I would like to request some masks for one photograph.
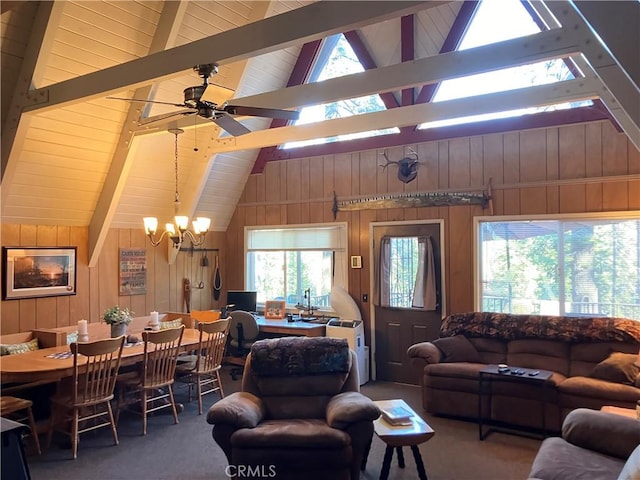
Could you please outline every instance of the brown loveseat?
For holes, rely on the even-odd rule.
[[[257,341],[253,344],[245,365],[241,391],[228,396],[215,403],[208,412],[207,421],[213,425],[213,437],[227,456],[230,472],[240,477],[247,474],[282,479],[358,479],[363,454],[373,435],[373,421],[379,417],[379,410],[371,400],[360,393],[356,358],[345,339],[329,338],[287,337]]]
[[[572,410],[581,407],[598,409],[605,405],[634,408],[640,397],[640,378],[636,364],[640,341],[640,322],[615,318],[579,318],[508,314],[488,312],[471,312],[451,315],[443,320],[439,339],[412,345],[407,352],[421,376],[423,408],[429,413],[473,419],[478,419],[478,393],[479,371],[489,364],[506,364],[510,366],[549,370],[554,372],[550,380],[552,389],[515,381],[494,382],[490,406],[488,396],[483,396],[482,416],[491,421],[536,429],[542,425],[553,431],[560,431],[563,418]],[[540,406],[545,394],[544,423]]]

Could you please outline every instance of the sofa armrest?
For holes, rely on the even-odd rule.
[[[577,446],[626,460],[640,442],[640,422],[636,419],[616,414],[583,408],[579,408],[570,412],[565,419],[562,428],[562,437],[567,441]]]
[[[207,423],[214,425],[230,425],[236,428],[254,428],[265,418],[265,408],[261,400],[253,394],[246,392],[236,392],[223,398],[211,406],[207,414]]]
[[[351,424],[362,421],[374,421],[380,416],[380,412],[377,406],[367,397],[358,392],[344,392],[333,397],[329,402],[326,409],[326,420],[328,425],[334,428],[343,429]]]
[[[442,354],[440,350],[431,342],[421,342],[408,347],[407,354],[411,359],[412,364],[415,366],[423,367],[429,364],[436,364],[441,362]]]

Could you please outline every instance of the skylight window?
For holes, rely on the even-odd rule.
[[[464,98],[538,85],[542,85],[575,78],[562,58],[549,61],[541,62],[443,81],[439,86],[433,98],[433,103],[459,98]],[[482,0],[474,17],[457,50],[463,50],[541,32],[519,0]],[[524,115],[547,111],[572,108],[580,106],[591,105],[592,101],[583,101],[522,109],[422,123],[418,128],[422,129]]]
[[[326,39],[315,66],[309,78],[309,83],[361,72],[365,71],[348,42],[342,33]],[[386,108],[378,94],[344,100],[327,104],[315,105],[303,108],[300,113],[300,118],[294,125],[300,125],[318,122],[328,119],[348,117],[354,115],[383,110]],[[282,148],[293,148],[374,136],[399,132],[397,128],[375,130],[295,142],[286,143]]]

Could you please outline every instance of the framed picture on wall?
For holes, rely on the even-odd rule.
[[[278,301],[273,300],[265,302],[265,319],[280,319],[284,318],[286,313],[285,308],[285,301]]]
[[[2,292],[4,300],[70,295],[76,295],[76,257],[77,247],[2,247],[2,265],[4,274],[2,280]]]

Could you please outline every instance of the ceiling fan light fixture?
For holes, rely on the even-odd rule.
[[[174,218],[175,224],[171,223],[165,223],[165,230],[157,240],[155,236],[158,224],[158,219],[154,217],[143,217],[145,232],[154,247],[158,246],[162,241],[166,235],[172,240],[174,248],[179,249],[183,241],[188,238],[194,246],[203,244],[211,223],[211,219],[206,217],[197,217],[192,221],[193,231],[188,230],[189,218],[183,215],[176,215]],[[177,210],[180,205],[178,187],[179,183],[178,178],[178,135],[184,132],[180,129],[171,129],[169,132],[174,134],[175,138],[174,159],[175,181],[175,198],[174,205]]]

